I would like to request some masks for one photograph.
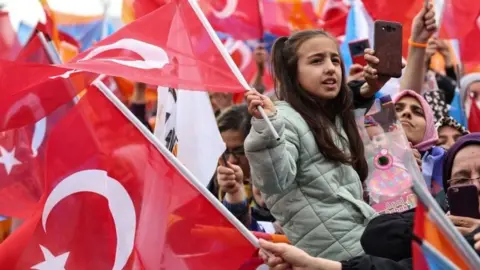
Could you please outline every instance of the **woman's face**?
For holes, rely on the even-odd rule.
[[[477,158],[480,154],[480,145],[469,145],[460,150],[456,155],[453,163],[452,170],[451,179],[449,179],[451,187],[453,185],[471,184],[476,186],[480,196],[480,160]]]
[[[409,96],[405,96],[395,103],[395,106],[397,117],[400,121],[405,132],[406,136],[410,143],[414,145],[421,143],[423,140],[426,129],[426,125],[425,114],[423,109],[420,103],[416,98]]]
[[[322,99],[334,99],[339,93],[342,80],[342,62],[337,48],[337,44],[330,38],[322,36],[319,36],[308,39],[300,45],[297,52],[298,58],[298,63],[297,67],[299,83],[307,92]]]
[[[444,127],[440,127],[438,131],[439,135],[439,139],[436,145],[442,147],[447,150],[462,136],[461,132],[457,129],[450,126],[442,126]]]
[[[237,130],[225,130],[227,131],[221,132],[221,136],[226,145],[226,150],[225,152],[227,161],[235,165],[240,166],[244,174],[245,178],[244,180],[248,180],[250,176],[250,170],[248,161],[245,155],[244,147],[244,143],[245,139],[244,135],[241,131]]]

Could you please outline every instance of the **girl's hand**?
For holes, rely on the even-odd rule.
[[[262,117],[260,113],[257,108],[259,106],[263,107],[264,110],[267,116],[271,116],[275,114],[276,113],[276,109],[272,101],[266,96],[261,94],[254,90],[250,91],[248,91],[245,95],[248,106],[248,110],[251,115],[258,119],[261,119]]]
[[[432,2],[427,4],[429,5],[424,5],[420,12],[417,14],[413,20],[411,37],[411,41],[418,43],[426,43],[430,38],[437,30],[436,22],[435,17],[435,13]]]
[[[259,240],[260,246],[260,250],[259,255],[269,267],[271,269],[278,270],[282,269],[299,270],[313,270],[317,269],[334,270],[341,270],[342,267],[340,262],[317,258],[312,257],[302,250],[291,245],[283,243],[272,243],[261,239]]]

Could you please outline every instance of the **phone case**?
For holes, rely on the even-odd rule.
[[[382,75],[397,78],[401,77],[402,73],[402,25],[396,22],[382,21],[375,21],[374,26],[374,48],[376,56],[380,61],[376,68],[379,75]]]
[[[472,185],[456,185],[458,186],[453,186],[448,189],[448,199],[450,210],[451,215],[458,216],[480,219],[479,203],[478,196],[478,192],[476,186]]]

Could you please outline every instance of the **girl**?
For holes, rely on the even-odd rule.
[[[250,112],[254,117],[252,121],[252,128],[245,142],[245,151],[251,167],[251,174],[254,185],[263,193],[267,206],[275,218],[282,226],[289,240],[295,245],[313,256],[337,260],[345,260],[364,253],[359,241],[367,222],[376,215],[374,210],[363,201],[362,184],[368,173],[363,146],[354,120],[352,95],[346,84],[345,72],[336,40],[321,30],[304,30],[296,33],[289,37],[281,37],[275,43],[272,50],[272,62],[279,102],[274,105],[270,99],[254,91],[248,92],[246,96]],[[281,138],[277,141],[273,136],[256,108],[261,105]]]

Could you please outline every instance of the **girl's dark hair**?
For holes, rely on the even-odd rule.
[[[251,123],[251,116],[248,112],[248,107],[244,104],[240,105],[235,105],[228,108],[220,114],[217,118],[217,124],[220,132],[231,130],[241,131],[244,135],[245,139],[250,131]]]
[[[325,37],[330,39],[335,42],[337,41],[326,32],[319,30],[304,30],[296,33],[289,37],[281,37],[276,40],[273,46],[272,51],[271,63],[273,72],[273,78],[275,85],[276,94],[279,100],[283,100],[289,103],[303,118],[313,132],[319,150],[327,159],[345,164],[350,164],[357,172],[361,180],[364,181],[368,174],[368,167],[364,155],[364,147],[357,129],[353,109],[353,97],[351,91],[347,86],[343,58],[341,63],[342,71],[342,80],[339,94],[334,99],[326,101],[312,95],[302,88],[299,82],[297,69],[298,59],[297,52],[300,46],[306,41],[312,38],[319,37]],[[349,145],[350,153],[346,153],[343,149],[338,148],[334,143],[330,130],[333,130],[341,138],[343,145]],[[348,138],[344,138],[335,127],[335,122],[337,116],[342,120],[344,130]]]

